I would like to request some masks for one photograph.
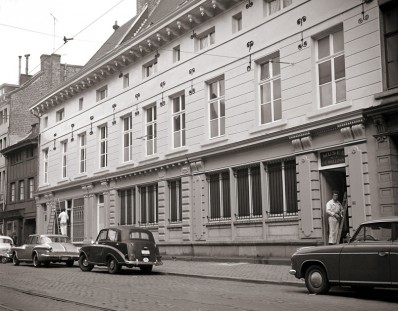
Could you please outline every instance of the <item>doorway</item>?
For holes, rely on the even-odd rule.
[[[328,218],[326,212],[326,205],[329,200],[331,200],[333,191],[338,191],[339,195],[338,200],[342,204],[346,211],[341,225],[343,226],[341,236],[339,243],[342,243],[349,232],[349,216],[346,191],[347,193],[346,178],[346,174],[345,167],[334,168],[326,169],[321,171],[321,194],[322,212],[323,234],[323,240],[325,245],[328,244],[328,238],[329,234],[328,225]]]

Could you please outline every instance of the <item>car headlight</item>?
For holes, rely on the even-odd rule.
[[[51,253],[52,252],[52,248],[51,247],[47,249],[46,248],[46,253]]]

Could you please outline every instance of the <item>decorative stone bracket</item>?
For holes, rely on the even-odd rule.
[[[365,136],[365,130],[364,121],[361,117],[361,119],[345,122],[337,125],[337,128],[340,129],[341,133],[343,137],[344,141],[350,141],[356,139],[364,138]]]
[[[290,139],[295,150],[296,151],[302,151],[308,149],[310,149],[312,146],[312,137],[310,133],[311,132],[303,132],[305,133],[300,133],[295,135],[289,136],[289,140]]]

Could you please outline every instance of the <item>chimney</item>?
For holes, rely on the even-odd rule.
[[[21,74],[21,60],[22,56],[18,56],[19,60],[19,71],[18,76],[22,75]]]
[[[117,21],[115,21],[115,24],[113,26],[114,31],[115,31],[121,26],[117,25]]]
[[[25,74],[28,75],[29,67],[29,58],[30,54],[26,54],[24,55],[26,59],[26,65]]]

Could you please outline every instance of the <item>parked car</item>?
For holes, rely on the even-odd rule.
[[[40,267],[42,264],[47,267],[52,263],[60,262],[65,262],[67,266],[73,266],[74,262],[79,259],[79,248],[72,244],[69,237],[57,234],[33,234],[28,236],[25,243],[21,246],[11,248],[13,264],[17,266],[22,262],[33,262],[34,267]]]
[[[328,292],[330,286],[344,286],[348,285],[358,290],[366,288],[381,287],[398,287],[398,217],[390,219],[385,219],[369,221],[361,224],[349,242],[344,244],[327,246],[307,247],[299,249],[291,258],[291,268],[290,273],[297,278],[304,278],[307,289],[311,293],[316,293],[320,294]]]
[[[11,252],[11,248],[13,245],[13,239],[7,236],[0,235],[0,259],[2,263],[6,263],[11,260],[11,255],[10,250]]]
[[[90,245],[83,246],[80,251],[79,266],[82,271],[91,271],[95,265],[100,266],[107,266],[109,273],[114,274],[119,273],[123,265],[129,268],[138,267],[144,272],[151,273],[153,266],[162,265],[161,257],[153,236],[149,230],[132,226],[116,226],[118,227],[105,228],[100,231],[95,242]]]

